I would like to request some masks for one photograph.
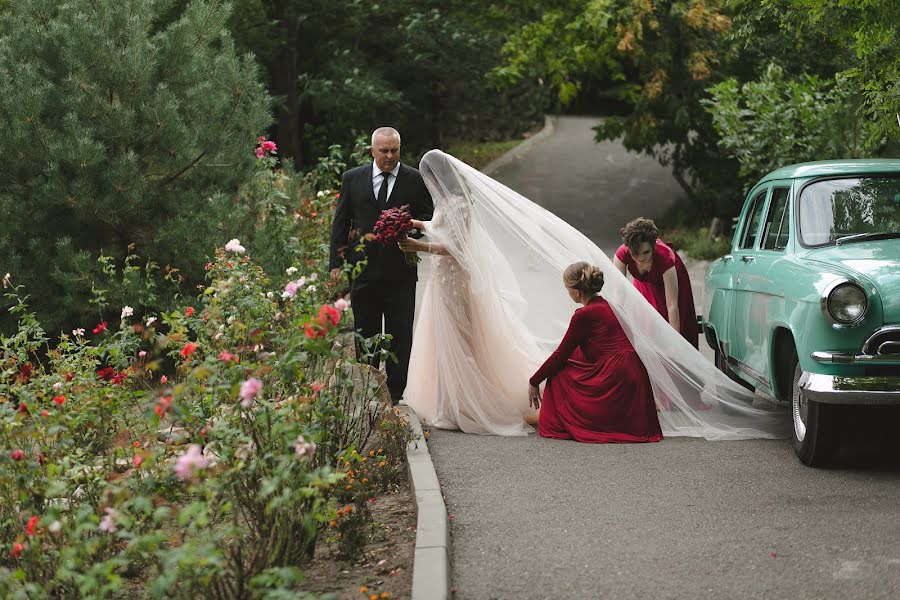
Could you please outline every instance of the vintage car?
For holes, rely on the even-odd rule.
[[[827,463],[840,443],[842,413],[854,405],[900,405],[900,159],[818,161],[788,166],[769,173],[750,190],[735,228],[731,253],[714,261],[706,272],[702,329],[719,368],[739,383],[775,400],[791,404],[793,447],[802,462],[813,467]]]

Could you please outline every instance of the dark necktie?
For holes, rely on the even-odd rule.
[[[391,174],[390,172],[381,172],[383,179],[377,199],[378,203],[383,206],[387,203],[388,197],[388,187],[389,181]]]

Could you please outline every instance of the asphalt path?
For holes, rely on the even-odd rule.
[[[504,438],[431,430],[429,444],[451,517],[453,578],[457,599],[698,598],[900,598],[900,465],[894,412],[868,411],[851,424],[855,438],[836,469],[813,470],[798,463],[787,441],[713,442],[672,437],[658,444],[592,445],[538,438]],[[490,175],[573,223],[606,251],[618,246],[617,228],[635,216],[659,217],[681,194],[670,174],[651,159],[630,154],[616,143],[594,144],[590,128],[596,119],[560,118],[553,133]],[[701,303],[703,263],[690,263],[697,303]]]

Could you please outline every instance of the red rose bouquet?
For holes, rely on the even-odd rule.
[[[412,224],[412,216],[409,210],[409,205],[405,205],[398,208],[391,208],[382,211],[374,226],[373,232],[377,242],[384,246],[396,245],[402,239],[415,229]],[[408,264],[415,264],[420,261],[416,252],[406,253],[406,260]]]

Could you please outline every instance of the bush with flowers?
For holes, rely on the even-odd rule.
[[[23,289],[4,277],[5,295],[19,324],[14,335],[0,337],[0,594],[4,598],[92,597],[215,598],[273,597],[279,591],[299,598],[303,563],[311,557],[322,530],[332,536],[337,513],[397,483],[409,428],[385,405],[383,376],[354,358],[347,303],[324,274],[323,231],[332,212],[334,194],[329,190],[305,200],[296,213],[280,215],[305,240],[292,253],[284,276],[273,277],[251,258],[253,247],[233,238],[206,264],[208,282],[198,300],[153,314],[126,305],[111,312],[99,290],[96,306],[113,315],[50,339],[31,312]],[[268,163],[275,149],[260,142],[260,164],[274,194],[281,175]],[[348,546],[365,542],[367,518],[341,530]],[[361,459],[372,473],[358,485]]]

